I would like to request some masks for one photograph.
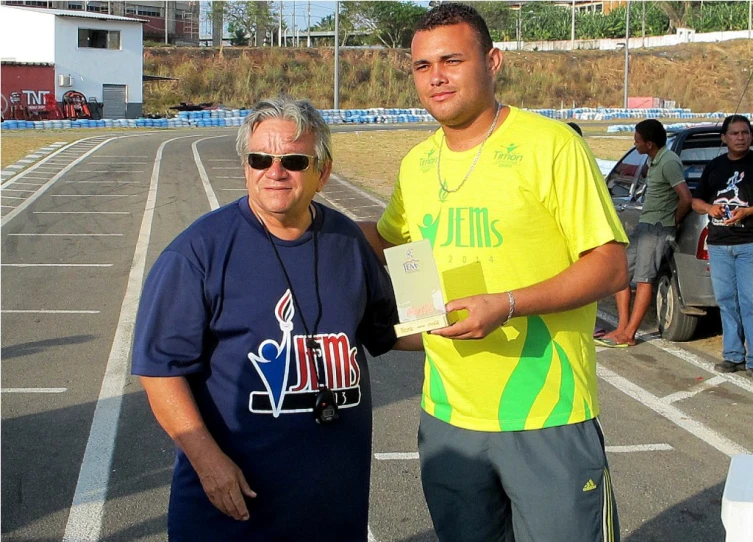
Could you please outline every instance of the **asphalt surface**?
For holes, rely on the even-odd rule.
[[[2,184],[2,539],[7,541],[166,540],[166,514],[174,446],[154,420],[138,380],[129,375],[133,320],[144,276],[164,246],[198,216],[244,195],[242,170],[234,153],[234,130],[222,129],[97,136],[62,148]],[[717,541],[725,538],[720,516],[722,493],[731,455],[753,451],[750,415],[753,399],[753,380],[741,375],[719,375],[713,371],[713,357],[697,349],[656,339],[648,330],[637,347],[598,352],[602,417],[624,541]],[[435,538],[421,492],[416,443],[423,359],[418,353],[391,353],[370,361],[374,394],[374,446],[370,539],[376,541],[431,541]],[[358,219],[377,219],[385,204],[334,175],[322,195],[322,201]],[[604,325],[612,316],[602,311]]]

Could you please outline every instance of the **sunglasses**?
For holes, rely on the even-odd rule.
[[[258,152],[253,152],[248,154],[248,163],[251,168],[257,170],[264,170],[270,168],[275,160],[279,160],[283,168],[289,171],[297,172],[307,170],[310,166],[315,157],[311,155],[303,154],[285,154],[281,155]]]

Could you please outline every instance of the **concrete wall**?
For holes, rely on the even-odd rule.
[[[56,59],[55,63],[56,79],[56,95],[59,101],[67,90],[75,90],[84,94],[87,98],[94,97],[101,102],[103,98],[102,84],[127,85],[126,100],[130,111],[140,110],[143,99],[142,78],[143,66],[142,23],[61,17],[57,17],[55,37]],[[121,50],[78,47],[78,28],[105,30],[120,30]],[[62,87],[58,85],[60,75],[72,76],[72,87]]]
[[[51,14],[41,13],[23,9],[0,5],[0,59],[8,61],[35,63],[55,63],[55,16]]]
[[[678,29],[677,34],[673,35],[643,37],[631,37],[629,41],[630,49],[673,46],[683,43],[706,42],[717,42],[735,39],[745,39],[750,38],[748,30],[706,33],[697,33],[690,29]],[[521,42],[519,47],[517,41],[497,42],[493,45],[501,50],[552,51],[573,49],[571,40],[561,40],[559,41],[551,41]],[[626,39],[575,40],[575,49],[601,50],[612,50],[621,49]]]

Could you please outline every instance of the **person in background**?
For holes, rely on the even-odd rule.
[[[753,154],[751,147],[753,140],[750,119],[741,115],[730,115],[723,121],[721,139],[729,151],[712,160],[704,169],[696,196],[692,201],[693,210],[701,214],[708,214],[709,219],[707,240],[714,296],[720,309],[723,335],[723,361],[715,366],[718,371],[727,373],[745,370],[748,376],[753,377]]]
[[[692,196],[684,177],[684,169],[680,158],[666,146],[667,137],[665,128],[658,120],[648,119],[638,123],[635,128],[634,141],[638,153],[648,155],[648,171],[646,181],[646,194],[638,224],[631,233],[627,254],[631,280],[636,283],[636,293],[631,313],[631,290],[630,285],[615,295],[618,312],[618,323],[616,329],[597,339],[595,344],[608,347],[623,347],[635,345],[635,337],[653,297],[653,282],[658,273],[663,257],[670,248],[678,227],[691,208]]]
[[[378,255],[387,247],[425,239],[431,243],[452,325],[423,335],[426,354],[418,442],[424,493],[439,541],[450,542],[506,540],[599,542],[619,539],[619,525],[601,429],[596,418],[599,412],[593,338],[597,300],[626,287],[625,235],[595,160],[582,139],[562,123],[497,102],[494,83],[502,63],[502,52],[494,48],[485,21],[471,6],[457,3],[440,3],[421,19],[411,43],[413,79],[422,103],[442,127],[404,157],[390,202],[378,223],[360,224]]]
[[[567,122],[567,125],[571,127],[578,135],[582,137],[583,135],[582,129],[580,127],[577,123],[570,121],[572,122]]]
[[[248,195],[199,219],[175,239],[157,259],[146,280],[136,322],[132,373],[139,375],[156,418],[177,445],[168,516],[168,536],[172,542],[334,540],[367,542],[372,415],[369,374],[364,347],[377,356],[395,347],[421,349],[420,339],[405,337],[396,342],[394,328],[398,316],[390,281],[358,227],[342,214],[312,201],[333,170],[329,128],[310,102],[284,97],[259,102],[238,131],[236,148],[245,176]]]

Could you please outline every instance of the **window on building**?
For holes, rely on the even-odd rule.
[[[72,10],[83,10],[84,8],[83,1],[75,1],[73,2],[68,2],[67,9]]]
[[[78,28],[78,47],[83,48],[94,48],[111,49],[120,50],[120,31],[113,31],[93,29]]]
[[[126,6],[126,12],[128,15],[132,15],[154,17],[162,17],[162,12],[161,8],[149,6],[133,4],[128,3]]]
[[[86,7],[87,11],[92,12],[109,13],[109,8],[107,4],[103,2],[87,2]]]

